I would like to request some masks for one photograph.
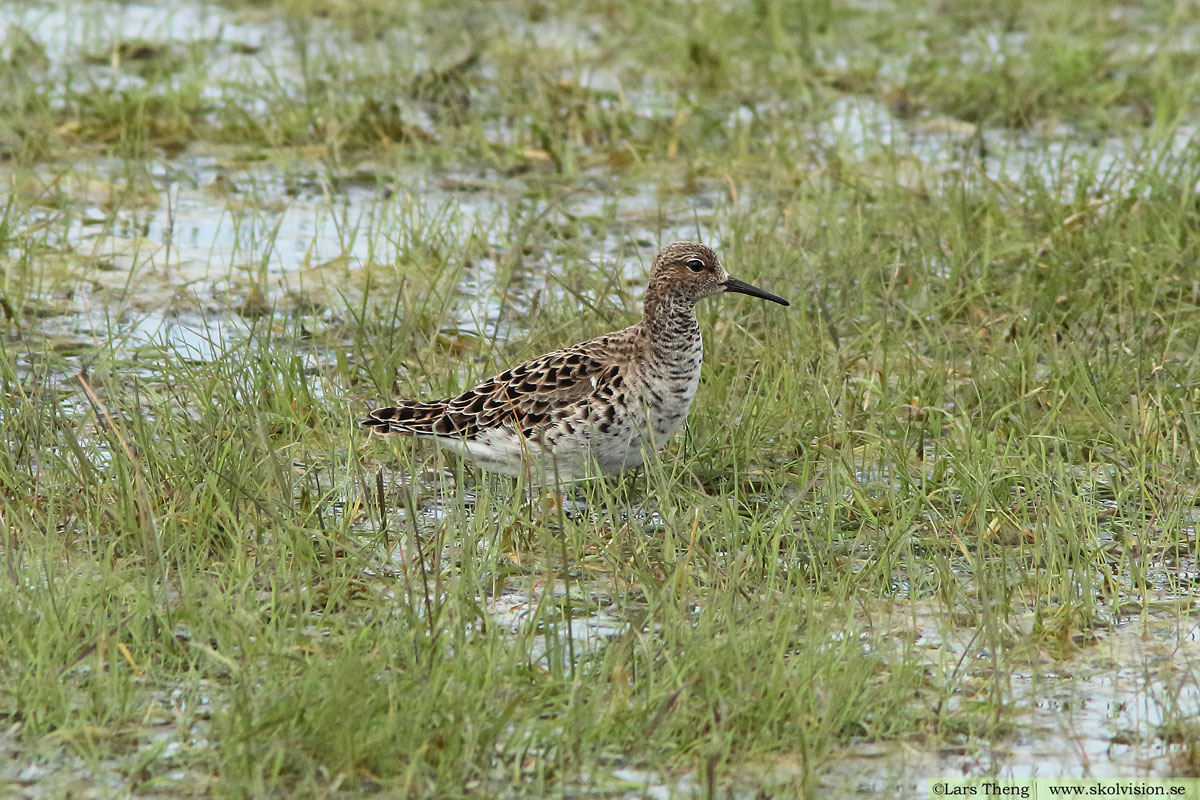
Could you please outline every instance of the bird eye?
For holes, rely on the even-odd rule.
[[[702,272],[705,266],[703,262],[699,259],[691,259],[686,262],[686,266],[692,271],[697,273]]]

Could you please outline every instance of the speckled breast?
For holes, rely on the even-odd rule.
[[[639,374],[640,392],[644,414],[642,425],[644,440],[651,440],[654,448],[661,448],[671,436],[684,425],[699,383],[703,351],[702,342],[698,336],[685,348],[675,350],[659,358],[648,360]]]

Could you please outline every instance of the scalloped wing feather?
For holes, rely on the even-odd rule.
[[[396,406],[373,410],[363,424],[383,433],[471,438],[486,430],[500,428],[519,430],[527,437],[535,435],[538,430],[574,414],[587,398],[613,381],[621,368],[611,360],[613,337],[609,336],[583,343],[524,362],[488,379],[458,396],[435,402],[404,401]],[[610,358],[600,357],[607,352]]]

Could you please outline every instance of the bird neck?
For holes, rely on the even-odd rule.
[[[695,309],[695,301],[689,298],[671,294],[651,292],[647,296],[644,307],[644,318],[643,323],[650,335],[651,348],[661,354],[693,349],[700,340],[700,331]]]

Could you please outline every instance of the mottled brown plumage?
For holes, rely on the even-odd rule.
[[[515,476],[527,470],[538,481],[577,479],[591,473],[613,474],[641,465],[646,452],[657,450],[683,425],[698,384],[702,355],[702,341],[694,306],[699,299],[730,290],[788,305],[785,300],[729,276],[712,249],[695,242],[675,242],[656,255],[644,304],[644,319],[630,327],[526,361],[453,398],[433,402],[407,401],[371,412],[363,424],[380,433],[396,433],[428,438],[469,458],[483,468]]]

